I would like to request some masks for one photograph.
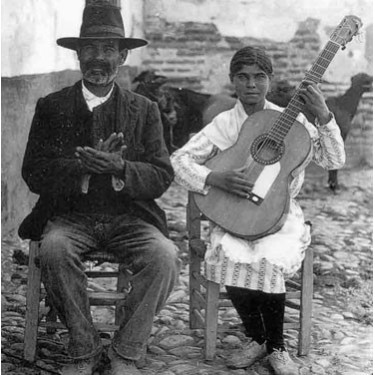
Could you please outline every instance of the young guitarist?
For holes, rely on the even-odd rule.
[[[315,127],[301,113],[296,119],[305,126],[311,137],[313,151],[304,163],[290,185],[291,202],[289,211],[281,229],[274,233],[252,241],[234,236],[213,223],[210,235],[210,244],[205,256],[205,272],[208,279],[226,286],[227,292],[244,324],[249,339],[241,350],[227,359],[228,368],[245,368],[250,366],[256,361],[268,355],[269,361],[277,375],[291,375],[298,374],[298,369],[287,352],[283,338],[283,326],[285,303],[285,277],[290,277],[300,268],[304,253],[310,242],[310,226],[305,224],[303,213],[295,199],[301,188],[304,178],[304,169],[311,160],[326,169],[337,169],[343,167],[345,160],[344,144],[334,117],[327,107],[321,91],[315,83],[306,82],[299,95],[306,106],[316,117]],[[244,121],[251,115],[264,109],[283,110],[265,99],[273,76],[273,69],[271,61],[264,50],[252,47],[244,47],[235,53],[230,64],[230,79],[234,86],[238,99],[234,108],[219,115],[171,157],[177,182],[192,191],[206,195],[211,186],[245,198],[251,193],[252,186],[241,169],[218,172],[211,170],[203,164],[214,156],[235,144]]]

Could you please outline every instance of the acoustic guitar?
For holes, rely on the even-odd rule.
[[[299,93],[306,80],[318,83],[332,60],[340,48],[344,49],[346,44],[355,36],[362,25],[361,20],[355,16],[346,16],[332,33],[327,44],[305,76],[288,105],[283,112],[271,110],[262,110],[248,117],[242,126],[237,142],[231,147],[225,150],[206,162],[206,166],[214,171],[225,171],[237,169],[242,169],[248,179],[253,185],[252,191],[247,198],[243,198],[215,187],[211,186],[207,195],[195,193],[193,198],[201,212],[209,219],[230,233],[243,238],[254,240],[275,232],[279,230],[285,221],[290,205],[290,184],[294,176],[300,172],[300,168],[312,152],[312,144],[310,135],[304,126],[296,120],[303,106]]]

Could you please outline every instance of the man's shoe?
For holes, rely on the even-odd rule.
[[[135,361],[130,360],[120,357],[117,353],[116,354],[112,348],[110,348],[108,354],[109,359],[110,357],[111,363],[111,375],[141,375],[141,373],[138,369],[135,364]]]
[[[299,373],[298,367],[292,360],[289,355],[287,351],[283,351],[275,349],[269,356],[269,361],[276,375],[298,375]]]
[[[82,360],[78,360],[64,366],[61,371],[61,375],[92,375],[92,374],[98,365],[100,360],[100,356],[96,356],[94,357]]]
[[[238,351],[227,358],[227,367],[230,368],[237,369],[249,367],[257,361],[265,357],[267,354],[266,343],[260,344],[255,341],[250,342],[245,344],[243,348]]]

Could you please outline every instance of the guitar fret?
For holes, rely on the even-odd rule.
[[[328,65],[330,63],[335,55],[334,53],[329,53],[331,54],[325,53],[323,53],[320,57],[326,61],[327,61]]]
[[[310,73],[312,72],[307,72],[309,73],[305,73],[307,74],[305,75],[308,80],[311,80],[317,83],[320,82],[321,76],[323,75],[317,75]]]
[[[329,64],[324,64],[324,61],[318,61],[315,66],[313,70],[322,70],[321,74],[323,74],[327,68]]]
[[[281,143],[283,140],[285,136],[282,133],[280,137],[278,134],[273,133],[269,133],[269,138],[277,143]]]
[[[299,112],[294,111],[289,108],[287,108],[286,111],[283,112],[283,114],[292,120],[296,120],[294,119],[298,116]],[[289,112],[287,111],[292,112],[291,114],[287,113]]]
[[[327,66],[330,64],[331,60],[330,58],[327,58],[323,56],[320,56],[320,60],[321,58],[322,60],[327,62]]]
[[[290,102],[289,105],[290,107],[295,108],[299,113],[301,110],[300,106],[298,106],[298,107],[294,105],[294,104]]]

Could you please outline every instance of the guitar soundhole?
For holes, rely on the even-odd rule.
[[[251,154],[254,160],[261,164],[266,165],[273,164],[280,160],[284,153],[285,147],[283,143],[277,142],[266,134],[263,134],[255,139],[251,147]]]

